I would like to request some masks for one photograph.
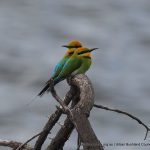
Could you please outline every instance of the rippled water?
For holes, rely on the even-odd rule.
[[[31,100],[39,91],[48,78],[53,67],[61,57],[66,50],[60,47],[71,39],[79,39],[88,47],[100,47],[98,51],[93,53],[93,65],[87,74],[92,81],[95,91],[96,103],[102,104],[114,108],[122,109],[131,113],[138,117],[147,124],[150,125],[150,118],[149,120],[150,111],[149,107],[150,103],[150,36],[150,0],[97,0],[75,1],[63,0],[59,1],[37,0],[1,0],[0,5],[0,95],[1,102],[0,109],[0,139],[10,139],[18,140],[23,142],[34,134],[40,131],[47,120],[47,116],[55,110],[56,103],[49,94],[41,98],[37,98],[35,102],[27,106]],[[90,121],[98,137],[104,144],[111,143],[130,143],[149,142],[150,136],[144,142],[145,129],[136,122],[125,116],[102,110],[98,110],[94,108],[91,113]],[[150,146],[106,146],[106,150],[127,150],[148,150]],[[71,137],[68,143],[66,143],[66,149],[76,149],[76,132],[75,135]],[[68,88],[64,81],[56,87],[62,97]],[[67,89],[62,91],[64,83]],[[50,137],[54,137],[55,131],[54,131]]]

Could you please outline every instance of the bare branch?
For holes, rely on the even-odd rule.
[[[43,133],[41,132],[35,135],[29,139],[24,143],[19,146],[16,150],[20,150],[28,143],[37,137],[41,134]]]
[[[144,140],[146,140],[148,133],[150,130],[150,128],[145,124],[138,118],[129,113],[126,112],[121,110],[109,108],[101,105],[94,104],[94,107],[107,110],[115,112],[126,115],[127,116],[135,120],[140,124],[145,127],[146,131],[145,137]]]
[[[69,108],[68,107],[63,101],[57,94],[54,88],[55,87],[51,87],[51,93],[52,95],[55,99],[62,107],[64,113],[69,113]]]
[[[14,149],[18,149],[16,148],[20,146],[21,144],[22,146],[22,143],[15,141],[14,141],[0,140],[0,146],[4,146],[9,147]],[[32,148],[28,145],[23,145],[25,146],[21,148],[23,148],[23,150],[33,150],[33,148]]]
[[[60,129],[57,133],[55,137],[53,139],[50,144],[50,145],[46,148],[50,150],[63,149],[63,147],[65,143],[69,138],[74,128],[74,124],[70,121],[69,117],[67,117]],[[79,94],[77,91],[76,98],[75,96],[72,100],[71,109],[76,105],[79,100]]]
[[[66,118],[66,119],[63,126],[61,128],[57,133],[56,135],[53,139],[50,144],[47,148],[47,150],[54,150],[63,148],[64,145],[67,140],[69,139],[70,135],[72,132],[74,128],[74,126],[72,122],[71,122],[69,118]]]
[[[44,127],[42,133],[38,138],[35,144],[34,149],[34,150],[38,150],[41,149],[41,148],[47,137],[49,133],[53,127],[59,119],[62,114],[62,110],[61,109],[57,109],[50,117],[48,121]],[[68,105],[73,97],[77,97],[75,95],[77,90],[76,89],[75,87],[71,87],[71,88],[67,94],[66,95],[64,99],[64,104]]]

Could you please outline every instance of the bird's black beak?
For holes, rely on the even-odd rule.
[[[98,49],[99,48],[93,48],[88,51],[91,52]]]
[[[69,48],[69,46],[67,45],[62,45],[62,47]]]

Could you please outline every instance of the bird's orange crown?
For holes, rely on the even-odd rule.
[[[80,41],[76,40],[71,40],[70,42],[69,40],[68,46],[71,46],[82,47],[82,45]]]
[[[72,54],[76,49],[77,48],[82,47],[82,45],[80,41],[76,40],[71,40],[71,42],[70,40],[68,44],[63,46],[64,47],[68,48],[67,52],[68,54]]]

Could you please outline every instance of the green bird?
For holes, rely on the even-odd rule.
[[[91,53],[94,49],[95,50],[99,48],[88,49],[90,48],[80,47],[82,48],[77,48],[72,55],[66,62],[60,72],[59,75],[56,76],[58,77],[52,78],[51,79],[47,81],[46,85],[43,89],[38,95],[41,96],[47,91],[49,91],[49,90],[52,85],[56,85],[56,84],[70,76],[70,75],[73,76],[77,74],[84,74],[90,67],[92,62],[91,57]]]
[[[49,86],[48,82],[51,80],[56,80],[54,79],[58,76],[66,62],[71,56],[77,48],[82,47],[82,45],[80,41],[76,40],[72,40],[66,45],[61,46],[64,47],[68,48],[68,49],[62,59],[58,62],[53,71],[51,76],[50,80],[47,81],[45,86],[40,92],[38,95],[39,96],[41,96],[48,90]]]
[[[85,47],[80,47],[82,48],[77,48],[73,54],[66,62],[58,76],[53,80],[53,84],[55,85],[61,81],[65,79],[69,76],[73,76],[79,74],[85,74],[86,71],[90,68],[92,61],[91,56],[91,52],[94,50],[99,49],[97,48],[90,49]]]

